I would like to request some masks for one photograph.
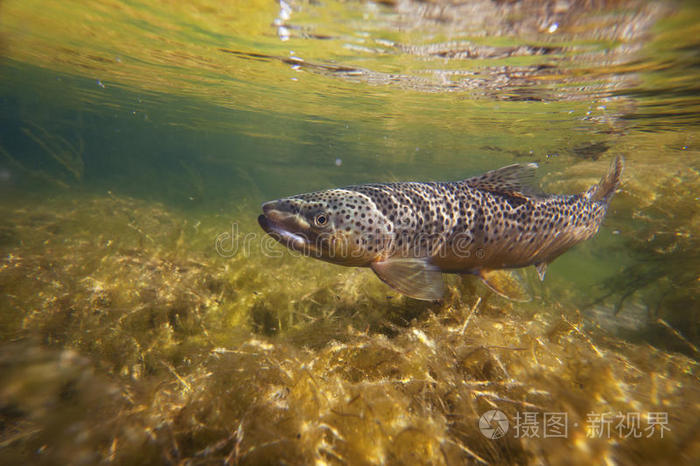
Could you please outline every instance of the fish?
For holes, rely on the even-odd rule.
[[[485,284],[500,294],[500,287],[490,277],[496,271],[534,266],[540,280],[544,280],[548,264],[577,244],[596,235],[607,212],[611,199],[620,186],[624,163],[622,156],[617,156],[600,182],[581,193],[571,195],[545,194],[534,184],[537,163],[514,164],[473,177],[454,182],[413,182],[371,183],[300,194],[264,203],[257,222],[267,234],[286,247],[311,257],[344,266],[369,268],[390,287],[411,298],[433,301],[442,299],[444,292],[443,273],[480,275]]]

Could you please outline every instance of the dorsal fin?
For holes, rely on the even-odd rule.
[[[497,193],[511,194],[525,194],[536,195],[542,192],[534,185],[534,177],[535,171],[539,166],[535,163],[529,163],[527,164],[515,164],[489,171],[481,175],[463,180],[461,182],[471,187]]]

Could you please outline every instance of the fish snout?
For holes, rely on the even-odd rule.
[[[269,221],[275,223],[285,223],[289,221],[292,215],[279,200],[274,200],[262,204],[263,216]]]
[[[284,200],[274,200],[262,204],[263,215],[261,217],[265,218],[267,224],[272,225],[276,228],[294,232],[305,231],[309,226],[308,222],[295,210],[294,205]]]
[[[264,215],[268,215],[273,209],[274,211],[278,203],[277,201],[270,201],[262,204],[262,208]]]

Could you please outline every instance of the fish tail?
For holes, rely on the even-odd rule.
[[[607,203],[618,188],[619,187],[624,166],[624,160],[619,154],[612,163],[607,173],[598,184],[591,187],[587,193],[592,200],[597,201],[603,201]]]

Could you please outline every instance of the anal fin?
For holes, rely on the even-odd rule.
[[[444,285],[441,272],[439,268],[429,263],[427,258],[389,258],[389,259],[372,263],[371,268],[382,281],[396,290],[412,298],[423,300],[438,300],[442,298],[444,291]]]
[[[544,262],[542,262],[535,265],[535,268],[539,277],[540,281],[543,281],[545,277],[548,265],[548,263]]]
[[[484,285],[497,294],[512,301],[521,302],[530,302],[532,298],[525,285],[521,276],[516,271],[498,270],[481,270],[478,274]]]

